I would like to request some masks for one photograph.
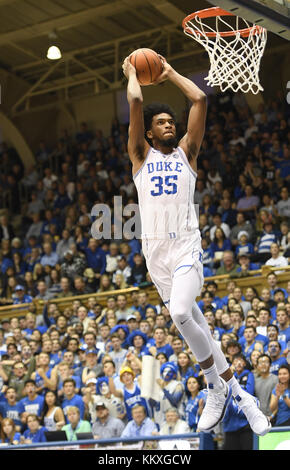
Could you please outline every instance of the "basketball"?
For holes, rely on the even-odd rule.
[[[134,66],[137,72],[137,78],[140,84],[144,86],[152,84],[159,76],[162,73],[163,67],[162,61],[158,55],[154,50],[146,48],[141,48],[136,50],[131,54],[130,59],[131,64]]]

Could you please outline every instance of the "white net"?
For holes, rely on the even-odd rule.
[[[203,18],[197,15],[193,18],[184,21],[184,33],[194,39],[204,47],[208,53],[210,61],[210,69],[208,75],[205,79],[211,87],[218,86],[223,92],[231,88],[234,92],[241,91],[245,93],[251,92],[255,94],[263,90],[259,78],[260,63],[263,55],[267,39],[267,30],[259,26],[251,25],[244,19],[234,16],[227,16],[226,19],[222,16],[218,16]]]

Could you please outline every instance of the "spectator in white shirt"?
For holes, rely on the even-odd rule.
[[[165,416],[166,422],[162,425],[160,429],[160,435],[180,434],[189,433],[191,432],[189,427],[186,421],[180,419],[178,410],[175,408],[171,408],[166,411]]]
[[[119,255],[117,259],[118,263],[117,269],[114,273],[113,275],[112,282],[115,283],[115,275],[118,274],[123,274],[124,277],[126,282],[128,282],[129,277],[130,278],[132,271],[132,270],[127,261],[125,256]]]
[[[230,235],[230,229],[229,225],[223,222],[222,221],[221,215],[218,213],[216,213],[213,217],[213,221],[214,225],[211,227],[210,232],[210,238],[212,242],[214,240],[215,232],[218,227],[222,229],[227,239]]]
[[[248,120],[249,127],[246,130],[244,136],[244,137],[247,141],[251,136],[253,132],[258,132],[258,127],[259,126],[255,125],[255,121],[253,117],[250,117]]]
[[[270,250],[272,257],[268,260],[266,261],[266,265],[276,267],[283,267],[288,266],[288,260],[284,256],[280,256],[279,247],[280,246],[276,243],[272,243],[270,249]]]
[[[119,247],[118,247],[117,243],[111,243],[109,247],[109,252],[106,256],[106,272],[111,274],[117,270],[118,266]]]
[[[43,183],[45,190],[49,189],[51,188],[53,183],[58,180],[57,176],[53,174],[50,168],[48,167],[49,168],[45,168],[44,171],[45,176],[43,179]]]

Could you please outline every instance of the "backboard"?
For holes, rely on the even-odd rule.
[[[287,40],[290,41],[290,0],[212,0],[207,1],[214,6],[218,6],[242,18],[244,18],[252,23],[259,25]]]

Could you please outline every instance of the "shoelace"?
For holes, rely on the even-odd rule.
[[[224,404],[224,390],[219,391],[221,392],[209,392],[208,395],[206,403],[207,408],[209,409],[213,409],[213,411],[217,411],[217,407],[222,408],[223,408]]]

